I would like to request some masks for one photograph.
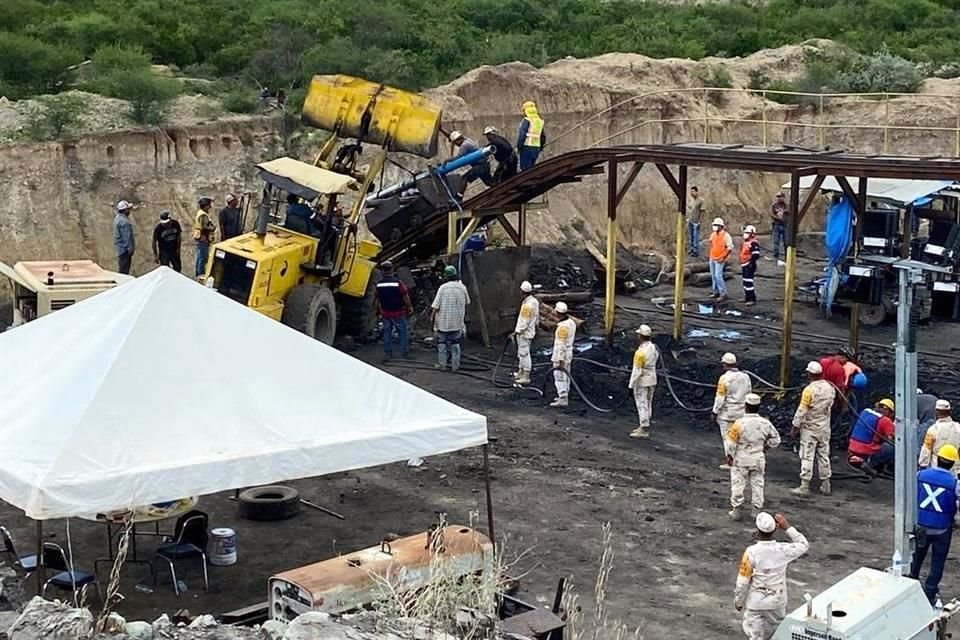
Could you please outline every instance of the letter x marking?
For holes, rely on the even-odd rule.
[[[922,483],[922,486],[928,496],[920,503],[920,508],[926,508],[932,505],[935,511],[939,513],[943,513],[943,511],[939,504],[937,497],[946,491],[944,487],[938,487],[935,491],[928,483]]]

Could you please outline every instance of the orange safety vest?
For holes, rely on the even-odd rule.
[[[752,240],[746,240],[741,244],[740,257],[740,264],[743,265],[748,264],[751,260],[752,256],[752,252],[751,247]]]
[[[728,235],[724,230],[718,231],[713,231],[710,237],[710,242],[709,259],[715,261],[725,261],[729,255],[726,239]]]

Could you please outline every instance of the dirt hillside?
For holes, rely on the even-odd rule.
[[[732,76],[734,88],[748,85],[751,71],[761,71],[771,78],[788,78],[802,72],[804,48],[832,46],[819,41],[760,52],[742,59],[657,60],[638,55],[613,53],[586,60],[564,59],[539,70],[522,62],[480,68],[428,93],[444,107],[446,129],[458,128],[478,138],[486,124],[496,125],[512,137],[518,124],[520,103],[535,99],[547,123],[548,156],[596,144],[613,144],[694,141],[761,143],[765,113],[768,142],[881,152],[883,132],[865,129],[827,130],[819,141],[817,128],[773,123],[809,124],[818,121],[817,106],[786,106],[741,92],[727,92],[718,100],[696,89],[703,69],[723,64]],[[225,191],[259,191],[253,164],[282,154],[276,119],[260,118],[202,120],[203,110],[187,103],[178,105],[178,119],[165,128],[95,133],[73,141],[0,144],[0,259],[9,262],[26,259],[90,257],[110,266],[114,261],[111,232],[112,204],[121,197],[135,202],[138,248],[133,267],[138,274],[152,267],[148,236],[160,209],[170,208],[178,219],[189,224],[197,195],[213,195],[220,207]],[[600,179],[588,178],[580,185],[558,188],[549,194],[549,209],[532,216],[532,240],[545,243],[578,242],[583,236],[596,237],[602,227],[605,193]],[[825,101],[822,122],[858,124],[883,121],[887,107],[890,122],[898,125],[956,127],[957,99],[926,96],[892,99],[888,106],[878,101],[836,99]],[[727,216],[733,224],[763,221],[769,201],[784,177],[692,170],[689,181],[700,186],[711,214]],[[665,215],[675,206],[661,178],[646,167],[621,207],[620,229],[625,243],[651,248],[672,244],[673,221]],[[891,152],[953,155],[955,143],[953,132],[891,131],[887,141]],[[930,80],[923,89],[926,94],[960,95],[960,80]],[[387,181],[401,177],[399,168],[385,176]],[[734,118],[756,122],[724,122],[720,118]],[[307,143],[302,153],[308,158],[312,147]]]

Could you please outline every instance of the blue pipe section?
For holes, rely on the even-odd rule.
[[[388,198],[401,192],[414,187],[417,181],[426,177],[432,173],[441,178],[457,170],[486,159],[493,154],[496,149],[492,146],[487,146],[457,158],[446,161],[434,169],[421,172],[406,181],[383,190],[373,195],[368,199],[372,200]]]

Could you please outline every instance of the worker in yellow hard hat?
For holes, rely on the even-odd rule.
[[[950,547],[955,516],[958,508],[957,479],[953,471],[958,459],[958,451],[956,445],[947,443],[936,450],[936,466],[921,470],[918,474],[917,489],[917,526],[916,547],[910,569],[910,577],[917,580],[928,551],[932,551],[930,572],[922,584],[924,592],[931,604],[936,602],[938,595],[938,587],[942,577]]]
[[[892,465],[895,457],[894,435],[895,427],[893,419],[895,415],[895,405],[891,399],[881,399],[874,407],[861,412],[851,431],[848,447],[850,463],[856,465],[858,462],[864,471],[876,475],[887,465]]]
[[[540,116],[536,104],[532,101],[525,101],[522,106],[523,117],[518,132],[517,147],[519,158],[519,170],[523,171],[533,166],[536,162],[546,141],[546,137],[544,129],[544,121]]]

